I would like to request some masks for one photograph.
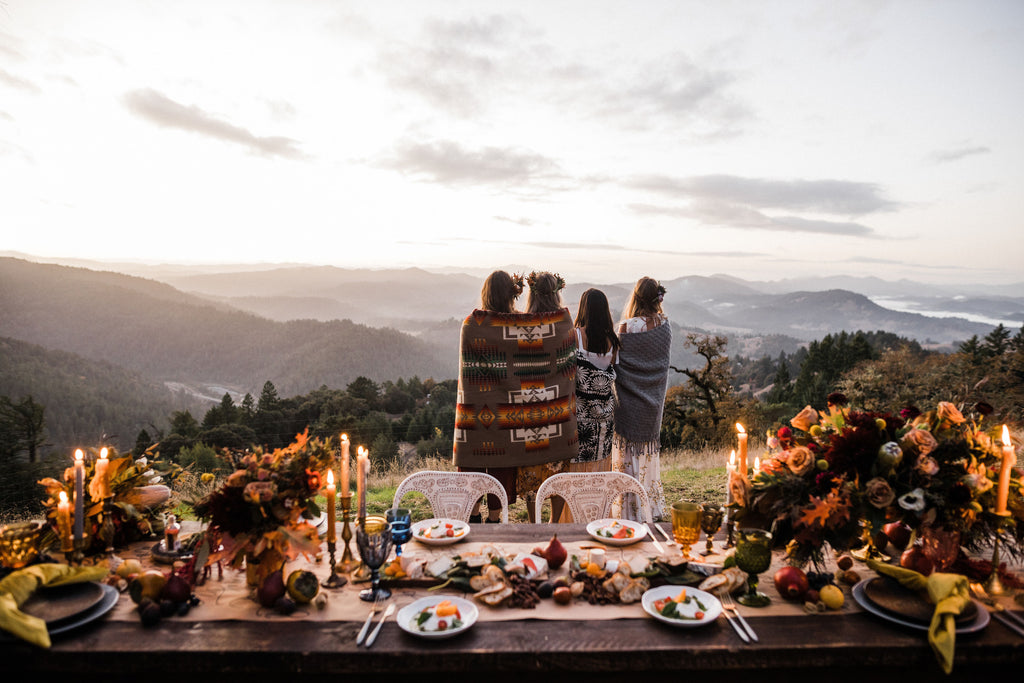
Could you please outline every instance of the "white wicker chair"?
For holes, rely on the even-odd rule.
[[[619,472],[577,472],[556,474],[545,480],[538,489],[535,502],[536,520],[540,520],[543,503],[550,496],[556,495],[564,498],[575,523],[587,523],[610,516],[613,504],[620,495],[635,494],[638,498],[647,523],[653,523],[648,495],[638,480],[627,474]]]
[[[468,522],[475,504],[484,494],[493,494],[499,498],[501,506],[501,523],[508,523],[508,500],[506,492],[498,479],[487,473],[438,471],[426,470],[409,475],[399,484],[394,497],[393,506],[397,507],[406,493],[413,491],[422,493],[430,504],[435,517],[457,519]]]

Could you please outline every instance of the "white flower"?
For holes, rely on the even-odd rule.
[[[919,512],[924,510],[925,506],[924,491],[919,487],[899,497],[897,501],[900,507],[909,511]]]

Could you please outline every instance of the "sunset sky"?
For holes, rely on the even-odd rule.
[[[512,1],[185,0],[0,0],[0,249],[41,256],[193,263],[297,262],[355,267],[493,268],[514,264],[559,271],[568,278],[604,282],[722,273],[748,279],[775,280],[806,275],[848,274],[937,282],[1024,283],[1024,2],[1016,0],[699,1]]]

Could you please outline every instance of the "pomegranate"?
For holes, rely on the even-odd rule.
[[[900,566],[917,572],[925,576],[930,575],[934,569],[934,565],[932,561],[920,546],[912,546],[903,552],[900,558]]]
[[[774,575],[774,584],[780,596],[785,599],[794,601],[803,600],[810,587],[809,581],[806,574],[802,569],[792,566],[782,566]]]
[[[901,551],[905,549],[910,541],[912,529],[902,521],[895,521],[884,525],[883,530],[889,541],[893,546]]]

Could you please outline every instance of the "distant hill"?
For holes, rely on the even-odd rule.
[[[375,329],[346,320],[278,322],[211,303],[162,283],[115,273],[34,263],[16,259],[0,259],[0,335],[75,353],[90,359],[109,362],[161,382],[214,384],[257,395],[265,380],[271,380],[283,395],[302,393],[323,385],[342,388],[361,374],[377,381],[415,376],[443,379],[455,377],[457,357],[451,350],[446,353],[411,336],[389,329]]]
[[[45,407],[46,438],[51,450],[69,453],[75,446],[100,444],[102,436],[122,450],[133,448],[139,429],[146,429],[155,437],[157,430],[165,430],[171,411],[190,409],[201,418],[209,403],[204,404],[183,394],[175,394],[163,385],[109,363],[88,360],[80,356],[0,336],[0,395],[10,396],[16,403],[29,397]]]

